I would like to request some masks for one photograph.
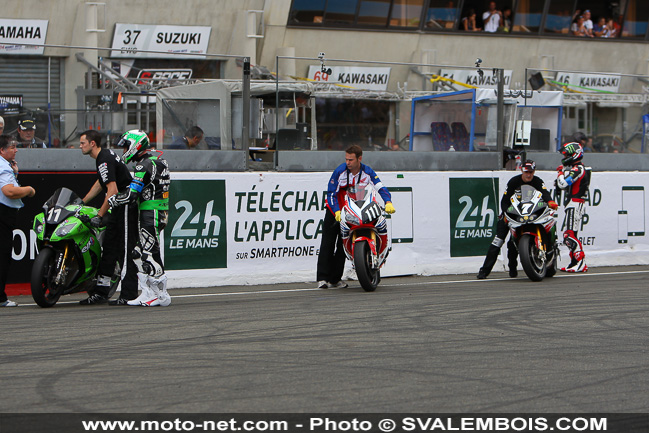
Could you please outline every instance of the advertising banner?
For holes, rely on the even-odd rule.
[[[233,173],[229,174],[209,173],[172,173],[172,180],[170,221],[165,233],[165,263],[171,275],[189,279],[193,285],[226,284],[242,284],[282,282],[297,279],[306,281],[314,278],[326,205],[326,185],[332,173]],[[393,203],[401,209],[388,220],[394,251],[411,248],[415,235],[413,187],[409,186],[410,179],[398,179],[396,174],[381,174],[381,179],[386,186],[393,189]],[[188,252],[179,248],[179,229],[195,229],[198,237],[205,226],[205,212],[197,214],[198,209],[205,209],[213,198],[218,203],[226,203],[225,213],[218,213],[216,203],[211,211],[223,220],[218,250],[227,254],[227,262],[217,262],[215,252],[205,252],[192,260],[184,257]],[[411,267],[410,254],[398,254],[388,262],[397,269]],[[225,199],[215,198],[213,182],[223,182],[225,186]],[[194,263],[200,263],[201,273],[191,271],[200,267]],[[183,185],[182,190],[176,189],[175,184]],[[185,247],[188,241],[186,236],[182,242]],[[227,232],[227,244],[222,240]]]
[[[4,19],[0,18],[0,54],[19,55],[43,55],[44,51],[44,46],[32,46],[20,45],[25,43],[30,44],[44,44],[46,39],[48,24],[48,20]]]
[[[137,80],[137,85],[159,86],[166,83],[170,83],[170,85],[190,84],[193,71],[192,69],[143,69],[138,71]]]
[[[331,172],[309,173],[206,173],[172,173],[170,197],[170,220],[163,234],[165,264],[169,278],[169,287],[202,287],[215,285],[296,282],[314,282],[325,208],[325,190]],[[429,274],[476,273],[495,234],[500,198],[508,181],[519,173],[512,171],[459,172],[382,172],[378,175],[391,192],[396,211],[388,220],[392,251],[380,273],[384,277],[413,274]],[[583,244],[588,266],[649,264],[649,240],[647,236],[647,203],[645,186],[649,181],[649,172],[593,172],[583,218],[577,234]],[[10,282],[28,282],[31,264],[37,253],[35,237],[31,230],[33,217],[56,188],[71,185],[78,195],[84,196],[96,178],[94,173],[69,174],[25,173],[20,175],[21,183],[36,187],[37,197],[24,199],[26,206],[21,212],[20,226],[14,233],[14,258],[18,263],[12,267]],[[554,189],[555,172],[536,172],[559,203],[563,203]],[[558,212],[557,229],[560,242],[565,228],[565,208],[563,204]],[[344,278],[356,278],[351,263],[347,260]],[[506,247],[493,271],[504,270]],[[569,260],[566,246],[561,246],[561,267]]]
[[[387,67],[346,67],[336,66],[330,67],[332,71],[330,75],[321,71],[321,66],[312,65],[309,67],[308,78],[317,82],[325,82],[334,83],[360,90],[368,90],[383,91],[387,90],[391,68]]]
[[[210,26],[182,26],[160,25],[128,24],[116,23],[112,44],[112,50],[110,56],[115,58],[124,57],[153,58],[192,58],[197,59],[206,58],[203,56],[196,56],[196,54],[206,54],[208,47],[211,30]],[[140,52],[144,51],[160,51],[163,53],[152,53]]]
[[[472,256],[485,254],[494,236],[499,212],[499,203],[496,195],[499,190],[499,178],[449,178],[450,243],[450,257]]]
[[[584,92],[595,92],[618,93],[620,85],[621,77],[620,75],[605,74],[588,74],[566,73],[557,73],[557,77],[556,80],[559,84],[566,85],[574,90],[577,89]]]
[[[443,69],[439,72],[441,76],[447,78],[480,88],[495,89],[498,87],[497,78],[492,69],[488,69],[482,70],[482,75],[476,70],[467,70],[461,69],[457,70]],[[504,70],[504,89],[508,89],[510,88],[513,70]]]
[[[0,95],[0,114],[17,114],[21,111],[23,104],[23,95]]]
[[[170,207],[167,234],[164,239],[166,269],[192,269],[223,268],[227,267],[227,252],[228,242],[226,224],[226,211],[225,180],[176,180],[171,183],[170,192]]]

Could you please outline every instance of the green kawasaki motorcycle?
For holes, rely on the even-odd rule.
[[[102,250],[100,243],[103,228],[96,229],[78,219],[84,214],[90,218],[95,217],[98,211],[95,207],[84,206],[82,200],[72,191],[66,188],[60,188],[43,204],[43,211],[34,218],[33,229],[37,236],[39,252],[32,267],[31,278],[31,290],[34,301],[40,306],[45,308],[54,306],[62,295],[85,291],[94,288],[96,281],[96,274]],[[119,265],[117,265],[112,280],[110,295],[114,294],[118,284],[120,272]]]

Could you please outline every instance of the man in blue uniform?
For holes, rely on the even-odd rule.
[[[391,201],[391,195],[372,168],[362,163],[362,148],[356,144],[346,148],[345,162],[335,169],[328,184],[327,193],[327,206],[323,223],[322,235],[317,266],[317,274],[318,288],[344,288],[348,285],[341,280],[344,269],[345,258],[340,227],[340,203],[344,202],[345,195],[350,192],[362,189],[371,182],[375,185],[385,204],[385,211],[390,214],[394,213],[395,209]]]

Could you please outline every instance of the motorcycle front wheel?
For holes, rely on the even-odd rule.
[[[61,296],[61,292],[57,290],[53,290],[51,286],[51,280],[52,276],[55,271],[55,252],[50,248],[43,248],[38,255],[34,263],[31,274],[31,290],[34,301],[41,307],[46,308],[54,306]]]
[[[557,252],[555,249],[552,254],[552,258],[546,265],[546,272],[545,277],[548,278],[552,277],[556,274],[557,270]]]
[[[540,252],[536,245],[535,238],[530,235],[523,235],[519,242],[519,251],[521,264],[527,276],[533,281],[542,281],[546,274],[546,264],[545,260],[542,260]]]
[[[367,242],[360,242],[354,245],[354,265],[359,282],[364,290],[367,292],[373,292],[377,287],[380,280],[380,271],[371,269],[371,250]]]

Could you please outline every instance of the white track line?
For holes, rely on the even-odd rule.
[[[296,289],[268,290],[237,292],[213,293],[192,294],[184,295],[173,295],[172,298],[186,298],[203,297],[226,296],[242,296],[266,294],[317,291],[340,290],[337,289],[301,288]],[[463,280],[435,281],[418,282],[408,283],[390,284],[391,287],[396,287],[426,285],[453,284],[472,282],[480,283],[502,281],[511,281],[513,278],[502,278],[478,280],[474,278]],[[580,277],[597,276],[604,276],[626,274],[636,274],[649,273],[649,270],[643,270],[639,271],[621,271],[613,272],[591,273],[557,275],[551,278],[561,278],[572,277],[578,274]],[[58,304],[75,304],[79,301],[65,301],[63,302],[58,302]],[[20,304],[17,306],[36,306],[35,302],[30,304]]]

